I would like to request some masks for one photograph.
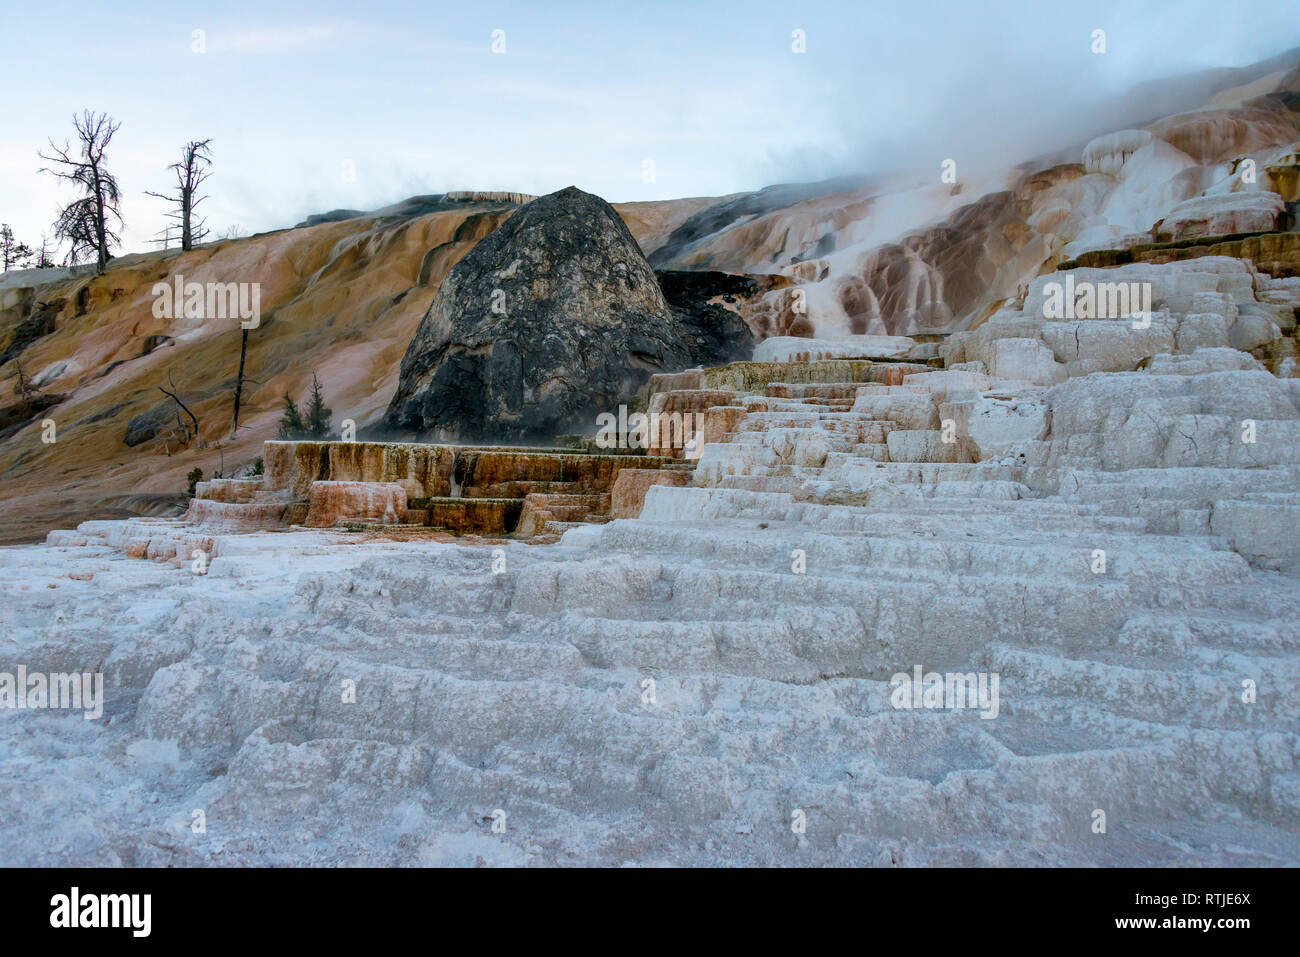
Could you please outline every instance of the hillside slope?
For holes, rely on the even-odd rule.
[[[379,421],[396,388],[401,358],[445,275],[460,258],[518,207],[517,202],[479,199],[420,216],[365,215],[207,245],[183,254],[176,251],[120,257],[101,277],[58,270],[6,274],[0,285],[0,342],[12,341],[34,326],[40,334],[0,368],[1,409],[14,409],[19,368],[44,395],[67,397],[15,431],[13,421],[0,441],[0,543],[40,539],[51,527],[92,517],[116,517],[171,508],[195,466],[209,476],[250,464],[276,429],[286,391],[299,401],[309,392],[313,372],[320,378],[336,426],[350,418],[361,428]],[[260,282],[261,323],[249,336],[245,386],[238,435],[230,437],[233,395],[242,335],[235,319],[159,319],[153,313],[155,282],[174,283],[178,275],[186,282]],[[174,424],[175,406],[158,388],[173,388],[199,420],[201,441],[180,448],[165,426],[158,435],[131,448],[123,442],[132,419],[153,414]],[[634,234],[670,229],[701,205],[698,200],[636,207],[628,219]],[[56,421],[56,442],[43,444],[39,421],[48,416]]]

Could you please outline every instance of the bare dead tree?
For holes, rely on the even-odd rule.
[[[72,119],[80,147],[75,150],[66,140],[62,148],[49,140],[50,153],[40,152],[39,157],[54,165],[41,170],[78,186],[83,195],[61,209],[55,223],[56,237],[71,244],[68,262],[74,262],[83,254],[94,252],[98,273],[103,272],[110,258],[110,247],[120,244],[120,238],[113,228],[122,222],[118,206],[120,195],[117,180],[106,166],[106,150],[120,125],[109,116],[87,110]]]
[[[245,380],[244,373],[249,329],[241,323],[242,330],[240,358],[234,395],[234,400],[231,435],[232,439],[237,432],[239,425],[239,416],[242,393],[242,387]]]
[[[190,141],[183,147],[181,160],[167,167],[175,173],[177,182],[175,193],[170,195],[146,191],[146,195],[154,196],[175,204],[176,209],[166,215],[179,222],[181,233],[181,247],[183,251],[192,250],[194,242],[201,242],[208,234],[204,219],[195,219],[195,208],[207,197],[199,194],[200,185],[211,175],[211,138],[201,141]]]
[[[35,268],[49,268],[55,265],[51,255],[52,249],[48,238],[46,234],[42,233],[40,247],[35,253],[36,258],[34,264]]]
[[[170,249],[177,227],[170,224],[156,234],[159,238],[152,240],[152,242],[161,245],[164,250]]]
[[[260,385],[260,381],[245,375],[246,357],[249,333],[249,329],[241,324],[241,346],[239,363],[234,394],[231,435],[232,439],[236,435],[239,425],[239,416],[241,409],[242,391],[244,383],[249,382]]]
[[[15,364],[17,380],[13,391],[15,395],[18,395],[21,403],[26,403],[37,393],[41,391],[38,387],[33,386],[22,365],[21,360],[15,358]]]
[[[158,387],[160,391],[171,398],[189,417],[193,425],[193,434],[197,439],[199,435],[199,423],[197,418],[178,396],[176,388],[169,372],[168,379],[168,383],[172,388],[169,390],[161,386]]]

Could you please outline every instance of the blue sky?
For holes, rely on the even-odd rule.
[[[85,107],[109,112],[123,123],[109,155],[125,189],[126,250],[140,250],[163,225],[162,204],[141,194],[168,187],[167,166],[187,139],[212,137],[216,164],[205,212],[217,230],[237,223],[250,232],[290,225],[308,214],[338,207],[374,208],[417,193],[474,188],[543,193],[573,183],[615,201],[713,195],[848,172],[934,165],[937,157],[1022,158],[1090,127],[1113,128],[1105,105],[1133,83],[1205,67],[1245,65],[1300,44],[1300,1],[1273,8],[1266,28],[1242,7],[1220,2],[1052,4],[1034,2],[782,3],[252,3],[188,4],[131,2],[22,5],[9,0],[0,32],[0,58],[9,81],[0,139],[0,216],[28,243],[38,239],[67,193],[38,170],[37,149],[71,133],[70,114]],[[1091,30],[1107,30],[1107,54],[1089,53]],[[805,31],[807,53],[791,51],[795,29]],[[506,53],[492,53],[493,30],[504,30]],[[204,30],[205,52],[194,53],[194,30]],[[654,162],[653,182],[643,176],[646,159]]]

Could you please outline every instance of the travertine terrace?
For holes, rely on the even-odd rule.
[[[1228,258],[1127,267],[1155,286],[1153,316],[1052,322],[1039,315],[1047,276],[978,330],[927,343],[835,343],[655,380],[653,403],[704,412],[701,455],[627,472],[622,508],[640,517],[565,524],[553,546],[507,537],[399,540],[379,505],[451,491],[453,451],[417,446],[330,447],[323,480],[319,449],[268,446],[263,479],[205,486],[185,522],[88,523],[41,546],[1,551],[8,657],[59,671],[97,657],[109,677],[108,727],[68,734],[63,717],[5,716],[7,768],[30,797],[0,829],[9,862],[51,862],[89,854],[95,862],[702,863],[1087,863],[1272,864],[1300,862],[1298,715],[1300,380],[1272,375],[1240,338],[1294,314],[1298,289]],[[359,508],[373,525],[306,530],[275,514],[275,531],[223,531],[236,511],[257,524],[277,486],[293,499],[322,481],[352,486],[337,517]],[[892,677],[915,669],[999,676],[995,709],[898,707]],[[53,848],[16,839],[55,813],[85,823]],[[208,833],[197,839],[187,826],[192,808],[206,808]],[[36,758],[54,747],[75,755],[50,766]],[[191,566],[193,548],[211,555],[202,575]],[[498,810],[511,822],[504,836],[489,829]],[[509,468],[478,487],[498,493]]]

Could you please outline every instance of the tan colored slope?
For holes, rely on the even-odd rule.
[[[54,332],[32,345],[20,358],[28,374],[40,378],[45,392],[67,394],[69,399],[48,413],[57,424],[57,442],[44,445],[36,424],[0,444],[0,542],[39,537],[49,527],[74,522],[117,496],[168,495],[184,490],[186,474],[197,465],[207,476],[251,462],[275,431],[284,391],[304,399],[314,371],[320,378],[337,427],[345,417],[363,424],[380,416],[394,388],[401,357],[443,274],[506,213],[436,213],[390,226],[358,219],[217,244],[187,253],[110,268],[104,276],[43,290],[43,298],[63,301]],[[241,338],[238,320],[157,319],[153,314],[152,285],[180,273],[186,281],[261,282],[262,323],[250,332],[246,374],[256,381],[246,385],[239,433],[230,437],[233,389]],[[169,401],[157,388],[170,378],[200,422],[202,442],[181,449],[159,437],[131,449],[122,442],[130,419]],[[6,400],[16,383],[14,362],[1,369]],[[166,335],[172,340],[141,357],[147,337]],[[416,285],[426,253],[430,256],[428,284]]]
[[[674,230],[692,216],[730,197],[696,197],[662,201],[631,202],[613,205],[637,241],[645,255],[649,256],[665,242]]]

